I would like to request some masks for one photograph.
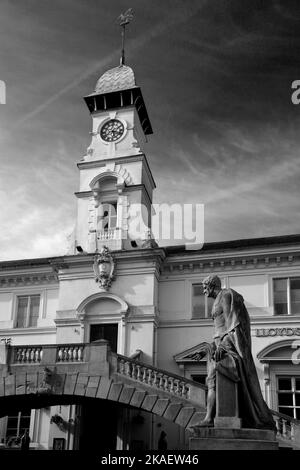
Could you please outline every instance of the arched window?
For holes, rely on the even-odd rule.
[[[286,339],[271,344],[264,348],[257,356],[259,360],[264,366],[264,370],[265,392],[266,400],[271,408],[296,419],[300,419],[300,371],[299,367],[300,357],[300,343],[299,339]],[[285,333],[293,333],[292,328],[284,328],[280,330],[285,330]],[[282,331],[277,332],[283,333]]]

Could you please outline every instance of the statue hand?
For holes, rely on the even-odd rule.
[[[214,354],[214,358],[216,362],[219,362],[223,358],[226,353],[226,349],[221,345],[219,345],[216,350]]]

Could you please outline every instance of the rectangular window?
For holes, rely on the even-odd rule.
[[[192,319],[207,318],[211,316],[211,311],[214,300],[213,298],[208,298],[204,295],[203,288],[203,284],[192,284]]]
[[[15,415],[7,416],[6,437],[6,444],[12,443],[16,439],[22,436],[27,429],[29,432],[31,412],[29,408],[28,410],[16,413]]]
[[[290,281],[290,296],[291,310],[291,314],[300,314],[300,278],[291,278]]]
[[[18,296],[17,301],[17,313],[16,328],[36,327],[39,316],[40,302],[40,295],[30,295],[28,296]]]
[[[300,418],[300,377],[295,377],[284,376],[280,377],[277,377],[277,384],[278,406],[278,411],[289,416],[299,420]]]
[[[115,202],[113,203],[104,203],[103,206],[103,228],[104,230],[115,229],[117,225],[117,203]]]
[[[274,307],[274,315],[300,314],[300,278],[298,277],[296,278],[279,278],[273,280]]]

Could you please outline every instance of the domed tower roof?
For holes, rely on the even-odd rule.
[[[121,90],[131,89],[136,87],[135,78],[133,70],[129,67],[125,65],[120,65],[109,70],[104,73],[97,81],[95,89],[95,93],[100,94],[104,94],[113,92]]]
[[[135,107],[139,117],[142,128],[145,134],[151,134],[153,133],[151,124],[143,98],[141,90],[136,84],[133,70],[127,65],[122,64],[107,71],[98,79],[94,92],[85,97],[84,98],[87,105],[91,113],[103,111],[131,106]]]

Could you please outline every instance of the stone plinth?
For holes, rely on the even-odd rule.
[[[189,439],[189,449],[192,450],[278,450],[278,442],[276,441],[275,432],[270,430],[248,429],[213,428],[195,426],[193,429],[194,436]]]

